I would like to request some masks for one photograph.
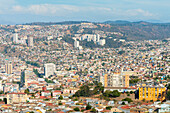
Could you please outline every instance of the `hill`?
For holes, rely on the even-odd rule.
[[[153,23],[142,21],[136,22],[132,22],[120,20],[118,20],[116,21],[97,22],[93,22],[91,23],[98,24],[109,24],[112,26],[110,27],[99,27],[95,29],[98,30],[100,30],[106,32],[119,32],[123,34],[125,35],[122,37],[116,37],[115,35],[115,38],[123,38],[127,40],[149,40],[162,39],[169,38],[170,36],[170,23]],[[24,25],[64,25],[79,24],[85,22],[89,22],[87,21],[66,21],[62,22],[42,22],[28,23]],[[92,33],[92,30],[96,30],[89,28],[88,31],[90,33]]]

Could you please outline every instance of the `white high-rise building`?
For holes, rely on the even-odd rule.
[[[105,39],[100,39],[99,41],[99,45],[103,46],[103,44],[104,46],[106,42]]]
[[[34,45],[33,41],[33,37],[28,37],[28,45],[29,47],[33,47]]]
[[[13,41],[14,43],[18,43],[18,34],[16,33],[14,34],[13,35]]]
[[[98,36],[94,35],[92,38],[92,39],[95,43],[97,38],[96,37]]]
[[[88,36],[87,40],[88,42],[91,41],[92,37],[91,39],[91,36]]]
[[[100,35],[99,34],[95,35],[97,36],[97,42],[101,41],[100,40]]]
[[[52,63],[46,63],[48,64],[44,64],[44,70],[45,76],[46,78],[50,76],[50,75],[54,75],[54,74],[56,70],[56,65]]]
[[[79,41],[75,40],[74,43],[74,47],[77,48],[79,47]]]

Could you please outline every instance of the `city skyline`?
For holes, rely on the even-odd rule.
[[[20,24],[34,22],[49,22],[70,21],[84,21],[101,22],[110,20],[114,21],[115,20],[139,21],[157,22],[164,23],[170,22],[168,9],[169,11],[170,9],[170,1],[166,0],[160,1],[162,0],[148,0],[150,1],[145,0],[141,1],[133,0],[121,0],[117,1],[109,0],[104,1],[102,0],[85,0],[87,1],[75,0],[74,1],[68,0],[63,1],[61,0],[48,0],[50,1],[44,0],[28,0],[30,1],[22,0],[0,0],[0,24]]]

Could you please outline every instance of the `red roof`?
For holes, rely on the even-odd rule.
[[[63,92],[59,90],[55,90],[54,92],[53,90],[53,93],[58,92]]]
[[[126,105],[121,107],[123,109],[129,109],[133,107],[136,107],[136,105],[130,105],[132,106]]]
[[[48,97],[42,96],[40,96],[40,99],[46,99]]]
[[[27,93],[23,93],[19,92],[20,93],[7,93],[10,94],[25,94]]]
[[[50,93],[50,91],[44,91],[41,93]]]

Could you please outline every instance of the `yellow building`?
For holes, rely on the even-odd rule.
[[[139,88],[139,100],[145,100],[143,99],[148,100],[158,101],[157,100],[163,101],[165,98],[166,87],[160,86],[142,86],[140,87]]]
[[[8,93],[7,96],[7,104],[11,104],[16,103],[26,102],[27,100],[27,94],[25,93]]]
[[[125,87],[129,87],[129,75],[123,75],[123,86]]]
[[[104,77],[104,87],[107,87],[107,81],[108,83],[107,79],[107,76],[109,75],[105,74]]]

